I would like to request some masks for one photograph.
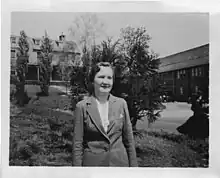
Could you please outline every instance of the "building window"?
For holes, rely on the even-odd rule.
[[[198,93],[199,88],[197,87],[199,86],[195,86],[195,93]]]
[[[15,58],[16,57],[16,53],[15,50],[11,50],[11,58]]]
[[[195,68],[195,76],[198,76],[198,68]]]
[[[181,85],[180,90],[180,95],[183,95],[183,87]]]
[[[196,69],[192,68],[192,76],[195,76],[195,70]]]
[[[198,75],[201,76],[202,76],[202,67],[199,67],[198,70]]]
[[[177,71],[177,79],[180,79],[180,71]]]
[[[186,70],[184,68],[183,70],[183,74],[185,75],[186,74]]]

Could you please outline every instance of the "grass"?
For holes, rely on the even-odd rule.
[[[208,139],[203,140],[201,139],[193,139],[183,135],[166,132],[162,130],[151,130],[147,131],[143,129],[141,132],[143,136],[142,138],[137,138],[136,141],[137,149],[137,153],[140,162],[140,166],[155,167],[208,167],[208,161],[209,157],[208,152],[209,146]]]
[[[66,109],[70,103],[70,98],[67,96],[61,96],[60,91],[54,88],[50,88],[50,96],[46,97],[40,97],[39,100],[31,102],[23,108],[19,108],[12,103],[10,106],[10,150],[9,161],[11,166],[71,166],[72,143],[73,113],[71,112],[66,112]],[[193,139],[182,135],[167,132],[160,130],[141,130],[143,137],[136,137],[136,147],[139,164],[140,167],[208,167],[208,139],[204,140]],[[35,96],[40,90],[37,86],[27,86],[28,96]]]

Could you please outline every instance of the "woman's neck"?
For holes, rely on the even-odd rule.
[[[108,100],[109,94],[99,94],[95,93],[95,96],[97,100],[101,103],[106,103]]]

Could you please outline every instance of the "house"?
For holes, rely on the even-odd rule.
[[[60,35],[58,40],[52,40],[52,49],[53,47],[52,56],[52,66],[51,81],[62,81],[63,79],[61,74],[59,73],[64,71],[57,71],[65,64],[72,66],[77,65],[82,65],[82,63],[80,55],[81,53],[77,45],[74,41],[68,41],[65,39],[65,35],[61,34],[63,35]],[[27,37],[27,40],[29,44],[29,48],[28,55],[29,53],[28,66],[28,72],[26,77],[27,81],[39,81],[39,57],[41,49],[40,48],[42,38],[35,38]],[[11,73],[13,76],[16,72],[16,66],[17,54],[19,50],[19,44],[18,46],[19,36],[11,35]]]
[[[166,92],[172,94],[176,101],[188,101],[188,99],[193,93],[197,93],[199,91],[205,91],[208,95],[209,85],[209,43],[201,46],[191,49],[162,58],[159,59],[161,64],[160,64],[158,72],[159,72],[160,82],[164,85]]]

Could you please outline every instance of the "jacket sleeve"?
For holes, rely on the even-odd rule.
[[[123,137],[123,142],[125,146],[128,156],[129,162],[129,166],[132,167],[136,167],[138,166],[136,153],[135,146],[135,142],[134,140],[132,127],[128,110],[128,108],[127,104],[125,100],[123,100],[123,105],[125,117],[123,128],[122,139]]]
[[[83,136],[84,132],[83,121],[83,116],[82,107],[78,104],[77,103],[74,115],[74,121],[73,140],[73,160],[72,165],[75,166],[82,166],[83,148]]]

